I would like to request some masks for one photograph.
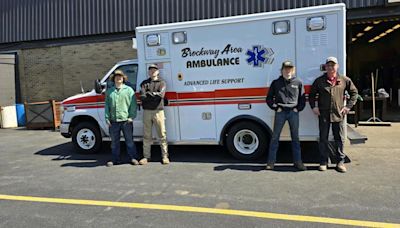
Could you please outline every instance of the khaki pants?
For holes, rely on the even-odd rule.
[[[143,154],[144,158],[150,159],[151,157],[152,134],[152,127],[154,122],[157,132],[157,133],[160,139],[161,152],[162,158],[167,157],[168,157],[168,148],[166,136],[165,121],[165,119],[164,110],[144,110],[143,117],[144,129],[143,150]]]

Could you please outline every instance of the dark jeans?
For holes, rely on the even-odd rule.
[[[134,123],[125,121],[123,122],[113,122],[111,123],[111,127],[109,127],[109,131],[111,139],[112,159],[115,163],[120,161],[120,134],[122,130],[124,136],[125,142],[127,148],[127,152],[131,159],[138,159],[138,157],[136,147],[133,141],[133,124]]]
[[[279,140],[282,129],[287,119],[289,123],[291,135],[292,143],[291,141],[293,157],[294,162],[301,162],[301,151],[299,139],[299,113],[292,110],[283,110],[280,112],[275,112],[275,117],[272,138],[270,144],[269,150],[268,163],[272,164],[276,162],[276,155],[279,145]]]
[[[344,140],[344,136],[343,121],[339,122],[330,122],[330,116],[329,112],[321,112],[321,114],[319,117],[319,132],[320,130],[319,137],[320,137],[319,142],[320,160],[320,164],[325,165],[328,163],[329,151],[329,138],[328,140],[329,134],[330,126],[332,126],[332,131],[334,138],[334,147],[336,155],[340,163],[344,163],[346,155],[343,150]]]

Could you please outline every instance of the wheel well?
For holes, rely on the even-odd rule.
[[[77,116],[72,119],[69,129],[70,132],[72,132],[75,127],[80,123],[85,122],[90,122],[94,124],[99,128],[100,132],[102,131],[98,123],[93,117],[84,115],[86,116]]]
[[[272,131],[270,127],[262,120],[256,117],[248,115],[241,115],[243,116],[238,116],[228,121],[225,125],[221,132],[220,139],[220,145],[225,145],[225,137],[231,127],[240,122],[245,121],[251,122],[260,126],[265,130],[269,136],[272,136]]]

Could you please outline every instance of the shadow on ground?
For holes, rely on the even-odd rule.
[[[99,153],[95,154],[81,154],[77,153],[72,143],[65,143],[59,145],[41,150],[35,153],[35,155],[52,156],[52,161],[67,161],[60,166],[63,167],[82,167],[87,168],[101,166],[105,165],[108,160],[110,156],[106,150],[102,149]],[[104,147],[106,147],[106,143]]]
[[[275,171],[282,172],[297,172],[297,168],[296,170],[291,163],[294,161],[292,161],[291,142],[281,142],[279,148],[277,155],[277,161],[275,165]],[[257,172],[265,170],[265,165],[267,161],[267,153],[263,158],[256,161],[250,162],[239,162],[242,164],[227,164],[221,165],[214,167],[214,171],[222,171],[229,170],[244,171]],[[302,159],[305,164],[309,170],[318,170],[318,166],[315,165],[311,166],[307,163],[319,163],[318,145],[314,142],[301,142],[302,154]]]
[[[246,171],[259,171],[263,169],[268,157],[265,154],[262,158],[252,161],[244,161],[236,159],[229,154],[222,146],[180,146],[169,146],[169,150],[171,162],[190,163],[207,163],[224,164],[215,167],[215,171],[222,171],[228,169]],[[52,161],[66,161],[60,167],[69,167],[88,168],[100,166],[104,166],[111,157],[110,150],[110,142],[105,142],[100,153],[94,154],[81,154],[77,153],[71,142],[44,149],[35,153],[36,155],[49,156],[53,156]],[[295,171],[292,166],[279,166],[279,163],[292,163],[291,148],[290,143],[286,142],[281,142],[277,157],[277,171]],[[306,142],[302,144],[302,155],[304,163],[316,163],[318,159],[318,151],[315,143]],[[159,146],[152,146],[152,161],[157,162],[161,162],[161,155]],[[121,158],[124,163],[128,163],[129,159],[126,153],[123,141],[121,144]],[[140,157],[142,156],[142,143],[135,143]]]
[[[231,164],[229,165],[221,165],[214,167],[214,171],[237,170],[235,171],[247,171],[254,172],[265,171],[265,165],[261,165],[241,164]],[[283,172],[299,172],[293,165],[289,165],[285,162],[284,164],[279,164],[278,162],[275,166],[274,171]],[[314,165],[305,164],[307,167],[307,171],[314,171],[318,170],[318,165],[312,164]]]

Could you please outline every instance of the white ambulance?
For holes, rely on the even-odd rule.
[[[336,56],[339,61],[341,74],[345,74],[345,4],[334,4],[322,6],[213,19],[139,27],[136,30],[138,61],[132,60],[120,62],[111,69],[101,80],[96,89],[88,93],[74,96],[63,101],[64,112],[61,127],[61,134],[66,137],[71,137],[74,144],[79,151],[89,153],[98,151],[104,140],[110,140],[108,128],[104,118],[104,91],[104,87],[113,71],[119,69],[126,73],[136,92],[140,90],[140,83],[147,78],[147,68],[149,64],[157,64],[166,83],[168,104],[165,108],[167,136],[169,144],[200,145],[224,145],[233,156],[242,159],[255,159],[267,152],[273,126],[274,112],[267,107],[265,99],[269,86],[273,80],[279,77],[281,64],[285,59],[295,62],[297,75],[303,82],[307,94],[315,78],[322,74],[320,66],[328,56]],[[300,113],[300,140],[305,141],[318,141],[318,121],[307,103],[305,110]],[[141,141],[143,134],[143,125],[142,120],[143,110],[139,105],[137,117],[134,121],[134,140]],[[290,140],[289,128],[285,126],[280,140]]]

